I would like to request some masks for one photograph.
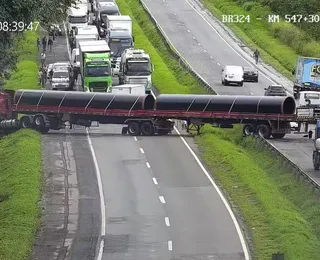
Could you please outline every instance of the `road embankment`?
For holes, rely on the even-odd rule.
[[[312,18],[307,15],[300,18],[300,16],[295,17],[291,14],[296,14],[297,12],[290,13],[288,9],[298,7],[291,6],[286,9],[287,19],[283,17],[278,20],[276,15],[284,12],[280,10],[281,6],[279,3],[279,10],[275,11],[268,7],[269,2],[262,6],[261,1],[248,1],[218,0],[195,0],[200,2],[215,16],[234,32],[236,36],[244,42],[251,50],[259,49],[261,56],[264,62],[272,66],[289,79],[294,80],[291,72],[296,66],[297,57],[300,55],[310,57],[318,57],[320,49],[320,43],[311,37],[309,33],[297,27],[298,23],[303,23],[308,26],[302,19],[306,17]],[[315,23],[309,23],[309,27],[315,26]],[[302,9],[299,13],[304,13]],[[233,22],[231,19],[233,16]]]
[[[40,135],[36,132],[32,130],[21,130],[10,135],[6,136],[0,140],[0,217],[1,221],[0,228],[0,259],[12,259],[19,260],[26,259],[31,255],[34,240],[40,217],[40,212],[38,204],[41,194],[41,185],[42,167],[41,156]],[[19,41],[16,49],[19,54],[19,59],[17,65],[17,69],[5,85],[5,89],[17,89],[21,88],[30,89],[34,89],[38,88],[38,55],[36,42],[39,32],[25,32],[25,38]]]
[[[237,127],[231,130],[215,129],[208,126],[203,129],[203,134],[195,138],[201,151],[202,160],[205,161],[212,174],[227,195],[238,217],[242,221],[245,232],[253,254],[256,259],[270,259],[273,252],[282,252],[290,259],[316,259],[317,249],[320,243],[319,228],[317,217],[313,212],[318,210],[318,206],[309,206],[319,204],[319,198],[308,188],[293,176],[290,170],[284,169],[270,153],[262,148],[257,148],[255,142],[249,138],[243,140],[241,128]],[[141,48],[149,52],[155,65],[155,71],[153,75],[153,80],[160,93],[204,93],[197,90],[201,87],[195,84],[182,84],[189,81],[191,75],[179,68],[178,73],[175,69],[177,65],[170,55],[170,51],[163,41],[156,28],[137,0],[129,1],[117,0],[122,13],[133,17],[136,48]]]

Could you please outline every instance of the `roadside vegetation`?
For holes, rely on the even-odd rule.
[[[36,131],[24,129],[4,137],[0,141],[0,236],[0,259],[21,260],[28,259],[32,251],[34,239],[39,222],[40,216],[40,211],[38,205],[41,195],[42,155],[41,156],[40,136]],[[37,61],[38,56],[36,42],[39,31],[25,33],[25,38],[20,40],[18,44],[19,56],[17,66],[17,70],[13,72],[11,78],[6,82],[5,89],[34,89],[38,88]]]
[[[236,211],[244,222],[244,226],[255,259],[264,260],[270,260],[272,253],[283,252],[288,259],[317,259],[317,252],[320,245],[320,224],[317,216],[320,211],[319,198],[304,185],[299,183],[289,170],[283,169],[277,161],[269,152],[255,146],[255,141],[249,138],[243,139],[240,127],[226,130],[216,129],[208,126],[203,129],[203,134],[195,138],[202,153],[202,158],[206,163],[217,181],[223,187]],[[139,4],[139,0],[116,0],[122,13],[131,16],[134,23],[135,47],[145,49],[151,56],[152,61],[155,65],[155,71],[152,76],[154,84],[161,93],[203,93],[202,87],[193,80],[190,74],[182,69],[177,62],[169,53],[169,48],[167,48],[148,15]]]
[[[299,55],[311,57],[318,57],[320,50],[319,23],[313,22],[306,23],[302,20],[293,24],[293,18],[290,23],[285,21],[285,15],[301,14],[307,16],[310,14],[320,12],[319,8],[318,1],[314,0],[310,1],[300,1],[294,0],[274,1],[254,0],[250,1],[242,0],[200,0],[208,10],[215,15],[218,19],[222,20],[222,15],[250,15],[250,22],[238,23],[225,23],[246,45],[252,49],[259,48],[262,59],[267,63],[271,65],[288,78],[293,79],[291,72],[296,66],[296,62]],[[279,14],[281,18],[279,23],[268,23],[268,17],[271,14]],[[259,21],[255,18],[263,18]]]

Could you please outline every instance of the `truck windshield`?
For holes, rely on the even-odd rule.
[[[84,16],[69,16],[69,20],[68,18],[69,23],[73,24],[80,23],[87,23],[87,17],[86,15]]]
[[[111,70],[110,66],[94,66],[90,65],[92,66],[86,66],[86,76],[91,77],[103,77],[110,76],[111,74]]]
[[[125,72],[128,76],[132,76],[136,75],[137,76],[141,76],[150,75],[151,71],[151,67],[149,62],[128,62],[126,66],[126,70]]]
[[[109,45],[112,55],[110,56],[115,57],[121,57],[122,54],[124,50],[130,48],[132,46],[131,41],[131,39],[125,39],[125,41],[112,41],[112,39],[109,43]]]

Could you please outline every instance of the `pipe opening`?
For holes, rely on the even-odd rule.
[[[286,114],[294,114],[296,109],[296,105],[295,101],[292,97],[288,97],[284,100],[283,105],[283,113]]]

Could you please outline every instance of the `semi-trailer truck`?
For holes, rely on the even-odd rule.
[[[295,80],[293,88],[294,97],[299,100],[299,95],[301,91],[320,91],[320,58],[308,57],[300,57],[302,56],[298,57],[296,69],[295,70],[294,69],[292,74],[295,74],[296,79]]]
[[[91,126],[93,120],[103,124],[119,124],[124,126],[122,134],[128,133],[134,136],[140,135],[169,134],[173,128],[173,119],[187,121],[187,130],[192,123],[199,128],[205,124],[209,124],[223,128],[229,128],[234,124],[244,124],[243,131],[244,135],[257,134],[265,138],[281,138],[290,132],[290,122],[307,123],[313,123],[320,118],[310,114],[306,114],[303,107],[301,115],[296,107],[295,100],[291,97],[245,96],[233,96],[160,94],[156,98],[148,94],[119,94],[38,90],[23,90],[13,91],[0,91],[0,129],[9,131],[13,128],[33,128],[43,133],[47,133],[51,129],[58,130],[66,127],[68,122],[71,129],[73,125]],[[19,114],[23,114],[18,121]]]
[[[119,76],[119,80],[120,84],[145,84],[145,90],[147,94],[151,93],[152,87],[152,82],[151,75],[154,69],[149,55],[144,50],[140,49],[135,49],[132,48],[124,50],[122,54],[120,63]]]
[[[82,81],[83,89],[87,92],[106,92],[111,85],[112,87],[112,75],[111,70],[110,49],[106,42],[105,45],[87,45],[82,46],[80,41],[79,49],[80,61],[80,70]]]

